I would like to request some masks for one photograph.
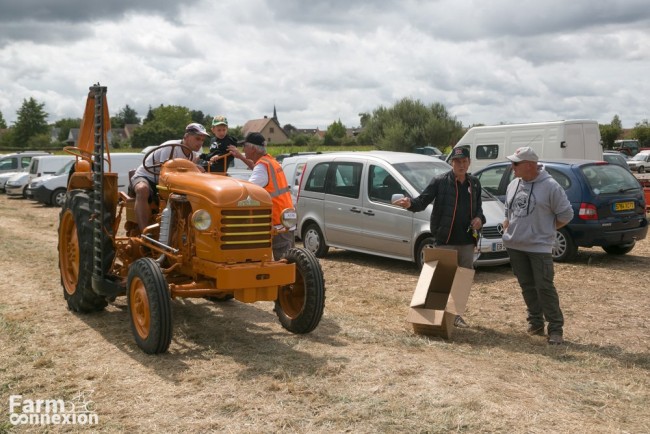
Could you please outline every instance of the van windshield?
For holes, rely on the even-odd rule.
[[[441,161],[437,161],[421,162],[415,162],[397,163],[392,166],[421,194],[425,188],[431,181],[435,177],[451,170],[449,165]]]
[[[70,170],[71,166],[75,163],[75,160],[71,160],[65,164],[62,168],[57,171],[54,175],[61,175],[66,173]]]

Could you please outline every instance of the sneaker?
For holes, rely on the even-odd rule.
[[[532,336],[543,336],[545,335],[544,330],[544,325],[539,326],[535,325],[529,325],[528,330],[527,328],[527,333]]]
[[[554,333],[549,334],[548,340],[548,344],[551,345],[560,345],[564,343],[563,335],[556,332]]]
[[[457,315],[455,318],[454,322],[454,326],[458,328],[468,328],[469,326],[460,315]]]

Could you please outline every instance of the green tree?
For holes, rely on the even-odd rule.
[[[51,146],[51,137],[50,133],[42,133],[40,134],[32,135],[27,142],[27,148],[32,149],[45,149]]]
[[[615,115],[612,120],[610,124],[600,125],[599,126],[601,137],[602,144],[604,149],[613,149],[615,140],[617,140],[622,134],[623,130],[621,121],[617,114]]]
[[[151,119],[144,122],[142,126],[134,131],[131,145],[135,148],[143,148],[150,145],[159,144],[168,140],[182,138],[186,125],[192,122],[191,114],[188,108],[180,106],[165,106],[161,105],[154,109],[150,109],[150,113],[147,116],[151,115]]]
[[[297,133],[297,128],[295,127],[291,124],[286,124],[282,127],[285,132],[290,138],[295,134]]]
[[[123,128],[127,124],[140,124],[140,119],[137,115],[137,112],[133,109],[127,105],[120,110],[116,116],[111,117],[111,128]]]
[[[462,135],[463,131],[462,124],[449,114],[443,104],[437,103],[426,106],[420,101],[404,98],[389,108],[381,106],[374,110],[371,115],[364,113],[360,114],[363,130],[359,135],[357,139],[358,144],[365,145],[372,144],[381,149],[397,151],[412,152],[416,147],[429,146],[435,146],[442,150],[456,143]]]
[[[5,120],[3,116],[1,110],[0,112],[0,129],[6,129],[7,127],[7,125]]]
[[[638,140],[641,147],[650,147],[650,126],[649,121],[646,119],[642,121],[637,123],[636,124],[632,131],[632,137]]]
[[[79,128],[81,124],[81,119],[79,118],[75,119],[71,118],[64,118],[59,120],[54,123],[54,126],[60,129],[57,139],[62,142],[64,142],[68,139],[70,129],[75,128]]]
[[[340,146],[346,136],[347,131],[346,128],[340,120],[334,122],[330,125],[328,127],[324,137],[324,146]]]
[[[203,114],[203,112],[199,110],[191,110],[190,112],[191,120],[192,122],[196,122],[201,124],[205,126],[207,128],[206,129],[210,130],[213,116],[209,114]]]
[[[49,127],[46,120],[48,115],[44,110],[44,103],[38,103],[34,98],[30,97],[29,100],[23,100],[23,104],[17,112],[18,117],[14,127],[13,147],[26,147],[31,137],[49,132]]]

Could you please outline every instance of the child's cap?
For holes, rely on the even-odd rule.
[[[226,117],[221,115],[220,115],[213,117],[212,125],[213,127],[219,125],[224,125],[228,126],[228,122]]]

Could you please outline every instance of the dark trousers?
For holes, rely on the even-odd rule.
[[[558,294],[553,282],[554,278],[553,260],[550,253],[534,253],[511,249],[507,249],[513,271],[518,280],[528,312],[527,321],[532,327],[544,327],[544,318],[548,323],[547,333],[563,333],[564,318],[560,307]]]

